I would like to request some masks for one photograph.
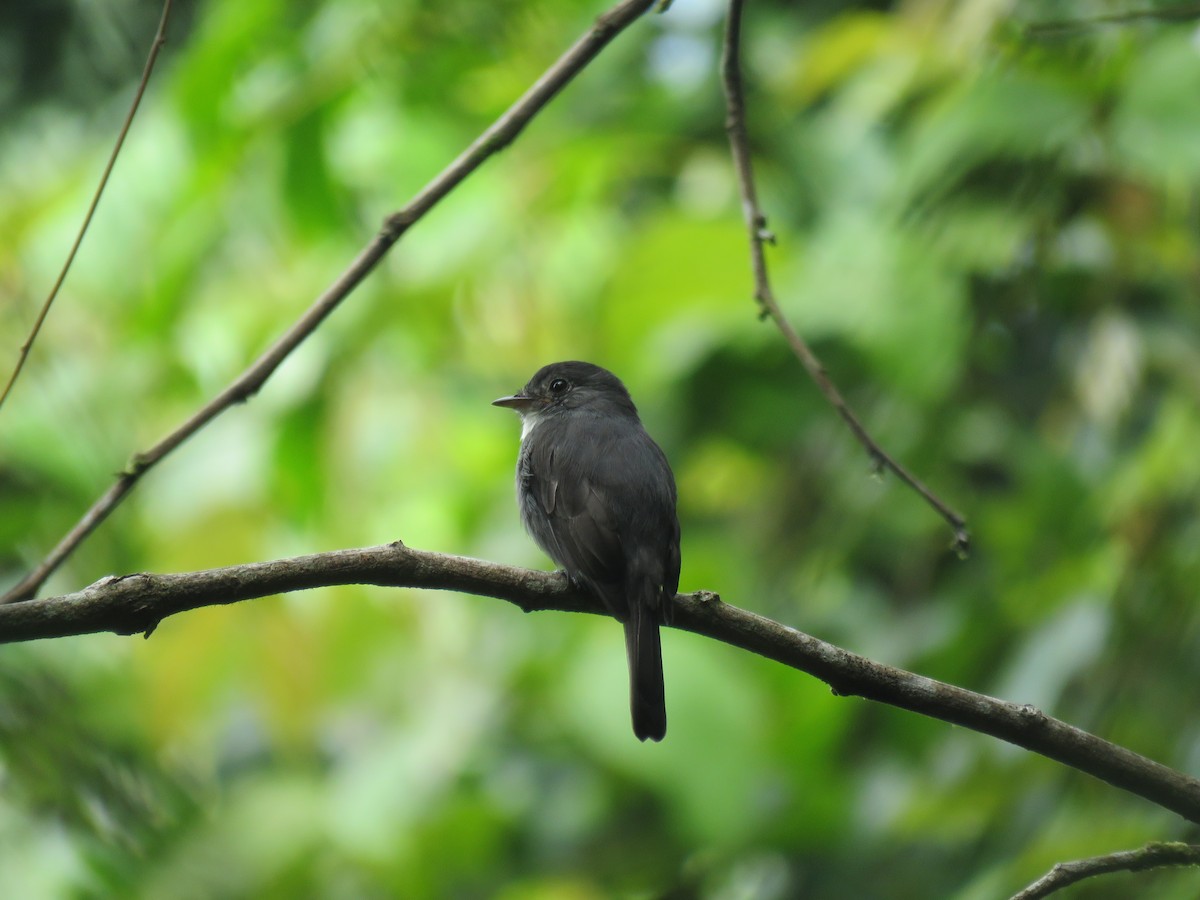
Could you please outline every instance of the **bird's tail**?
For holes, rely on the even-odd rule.
[[[667,726],[659,623],[654,610],[634,596],[631,600],[628,619],[624,623],[625,638],[631,687],[631,710],[633,731],[639,740],[661,741]]]

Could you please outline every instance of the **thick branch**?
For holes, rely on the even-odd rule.
[[[965,554],[969,547],[969,535],[965,519],[937,496],[922,482],[878,445],[846,402],[813,351],[792,327],[776,301],[769,279],[763,244],[774,242],[774,237],[768,229],[767,220],[758,203],[745,118],[745,107],[740,58],[741,26],[743,0],[730,0],[721,67],[727,109],[726,128],[742,200],[743,216],[748,230],[755,295],[764,316],[772,319],[809,375],[867,452],[875,466],[888,469],[921,496],[954,529],[954,544],[959,553]]]
[[[140,574],[106,578],[77,593],[0,607],[0,643],[109,631],[124,634],[151,632],[163,618],[183,611],[313,587],[350,584],[451,590],[505,599],[526,611],[545,610],[603,613],[596,601],[574,590],[561,574],[536,572],[473,559],[414,550],[399,544],[347,550],[183,574]],[[723,603],[712,593],[702,592],[676,597],[673,625],[750,651],[808,673],[828,683],[837,695],[857,695],[988,734],[1090,774],[1200,824],[1200,781],[1053,718],[1032,707],[1010,703],[878,663],[758,615]]]
[[[649,8],[655,0],[623,0],[596,20],[592,27],[545,72],[501,117],[415,196],[408,205],[387,217],[381,230],[350,265],[285,334],[215,398],[165,438],[145,452],[136,455],[117,481],[97,500],[45,559],[0,600],[7,603],[32,597],[49,576],[116,507],[149,469],[224,411],[254,395],[290,353],[353,291],[408,229],[492,155],[505,147],[610,41]]]
[[[1200,866],[1200,846],[1181,843],[1152,843],[1136,850],[1115,852],[1111,854],[1056,864],[1048,873],[1011,898],[1011,900],[1039,900],[1082,880],[1100,875],[1121,871],[1131,872],[1171,866]]]

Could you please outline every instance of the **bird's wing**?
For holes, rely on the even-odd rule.
[[[636,423],[608,422],[602,430],[581,419],[539,425],[539,432],[522,455],[521,477],[528,507],[524,511],[525,525],[544,550],[573,576],[591,583],[618,617],[624,619],[631,597],[653,592],[650,609],[659,610],[658,591],[674,597],[679,577],[679,527],[675,512],[675,487],[669,466],[661,450]],[[647,586],[629,582],[635,576]]]
[[[533,442],[525,459],[521,475],[527,495],[526,502],[536,504],[537,509],[527,511],[526,523],[535,538],[555,561],[573,575],[581,575],[594,582],[609,582],[618,578],[623,565],[620,537],[611,513],[613,505],[608,494],[594,479],[595,461],[589,457],[594,448],[587,444],[558,440]]]

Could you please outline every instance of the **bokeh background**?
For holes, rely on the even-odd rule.
[[[525,133],[432,212],[250,402],[227,413],[155,470],[43,591],[65,593],[112,572],[189,570],[400,539],[416,547],[548,568],[517,522],[512,478],[519,428],[512,414],[488,406],[549,360],[584,357],[620,373],[677,471],[683,532],[683,590],[703,589],[879,660],[1044,710],[1187,772],[1200,772],[1200,521],[1200,32],[1195,16],[1162,15],[1056,25],[1130,10],[1121,2],[749,2],[745,19],[750,121],[763,201],[779,240],[769,256],[780,301],[879,441],[971,520],[975,552],[959,561],[944,523],[894,479],[873,477],[867,459],[754,306],[716,73],[723,4],[678,0],[621,36]],[[149,640],[98,635],[0,649],[0,871],[7,896],[675,898],[1006,897],[1057,861],[1197,834],[1145,801],[984,736],[831,692],[805,675],[687,633],[664,635],[671,733],[656,747],[630,735],[620,628],[600,617],[521,613],[500,601],[443,593],[341,587],[193,612],[165,621]],[[15,394],[0,412],[0,584],[11,583],[52,546],[126,463],[226,385],[332,281],[379,225],[507,106],[604,8],[594,0],[218,0],[176,6],[168,44],[92,229]],[[69,246],[132,92],[160,11],[152,0],[50,0],[0,6],[0,367],[7,370]],[[1181,871],[1106,878],[1065,896],[1194,898],[1200,875]]]

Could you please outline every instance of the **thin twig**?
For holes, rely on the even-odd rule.
[[[4,404],[22,371],[33,345],[66,278],[92,220],[143,96],[160,51],[166,42],[166,30],[170,15],[172,0],[165,0],[157,30],[132,101],[83,221],[61,269],[35,320],[28,337],[19,349],[17,361],[0,396],[0,408]]]
[[[726,127],[742,200],[743,216],[748,229],[755,295],[763,316],[773,320],[810,376],[868,453],[875,467],[888,469],[918,493],[954,529],[954,548],[961,554],[968,552],[970,539],[965,519],[945,503],[915,476],[883,450],[872,438],[846,402],[811,349],[792,327],[779,307],[770,284],[763,244],[774,243],[775,237],[769,230],[757,198],[745,118],[745,106],[740,61],[741,27],[743,0],[730,0],[721,65],[727,113]]]
[[[1154,842],[1136,850],[1113,852],[1115,853],[1057,864],[1045,875],[1012,897],[1011,900],[1038,900],[1066,887],[1088,878],[1120,871],[1140,871],[1169,866],[1200,866],[1200,845]]]
[[[0,603],[28,600],[63,561],[117,506],[142,475],[222,412],[254,395],[289,354],[354,290],[409,228],[490,157],[508,145],[547,104],[621,32],[651,7],[656,0],[623,0],[603,15],[504,113],[402,209],[387,217],[381,229],[350,265],[289,330],[216,397],[152,448],[135,456],[128,467],[38,566],[1,598]]]
[[[513,603],[525,611],[556,610],[605,614],[598,601],[572,587],[561,573],[538,572],[485,561],[412,549],[399,544],[336,551],[181,574],[138,574],[106,578],[77,593],[0,607],[0,643],[110,631],[120,634],[150,633],[163,618],[189,610],[322,586],[356,584],[447,590],[499,598]],[[675,626],[763,656],[822,679],[839,696],[859,696],[991,735],[1086,773],[1200,824],[1200,781],[1045,714],[1034,707],[1007,702],[867,659],[764,617],[721,602],[717,595],[704,591],[677,596],[672,621]]]
[[[1105,26],[1120,26],[1142,21],[1181,22],[1200,18],[1200,4],[1193,3],[1170,7],[1157,7],[1062,20],[1049,20],[1031,23],[1025,27],[1025,36],[1033,38],[1049,36]]]

